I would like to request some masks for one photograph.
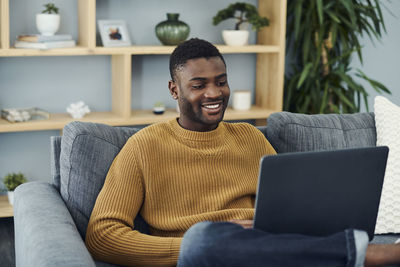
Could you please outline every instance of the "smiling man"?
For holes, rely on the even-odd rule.
[[[89,222],[86,238],[87,247],[95,259],[130,266],[248,266],[292,266],[296,265],[321,266],[350,266],[363,261],[367,243],[366,234],[350,230],[325,238],[310,238],[287,235],[275,236],[249,228],[252,224],[260,158],[267,154],[276,154],[273,148],[258,129],[246,123],[227,123],[222,121],[228,103],[230,92],[225,61],[215,46],[205,40],[191,39],[178,46],[170,56],[171,80],[168,85],[172,97],[178,101],[180,112],[179,118],[149,126],[134,134],[127,142],[111,165],[103,187],[98,197]],[[134,220],[139,214],[147,222],[149,233],[142,233],[134,229]],[[382,257],[382,250],[372,247],[374,254]],[[392,246],[392,252],[400,251]]]
[[[182,237],[191,226],[199,222],[208,221],[232,221],[244,225],[250,224],[254,214],[254,204],[260,158],[266,154],[274,154],[275,151],[259,130],[247,123],[227,123],[222,121],[229,99],[230,92],[225,62],[218,50],[209,42],[198,39],[192,39],[177,47],[170,57],[170,66],[171,80],[168,85],[172,97],[178,101],[180,112],[179,118],[146,127],[131,137],[115,159],[110,168],[103,187],[98,197],[89,222],[86,238],[86,244],[95,259],[126,265],[153,266],[173,266],[177,264]],[[149,235],[134,230],[134,219],[139,213],[149,227]]]

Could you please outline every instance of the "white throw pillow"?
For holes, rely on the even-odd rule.
[[[375,233],[379,234],[386,233],[400,233],[400,107],[394,104],[384,97],[380,96],[376,96],[374,105],[375,117],[375,122],[377,134],[377,146],[389,146],[389,152],[384,181],[378,216]]]

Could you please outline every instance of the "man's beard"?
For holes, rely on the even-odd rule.
[[[203,114],[202,107],[200,103],[196,111],[193,106],[185,97],[181,98],[181,102],[180,113],[185,115],[185,117],[189,119],[198,123],[205,124],[210,125],[208,124],[213,124],[218,123],[223,120],[225,109],[226,111],[227,103],[228,101],[224,98],[216,99],[218,100],[222,100],[223,109],[219,119],[217,121],[215,120],[209,121]]]

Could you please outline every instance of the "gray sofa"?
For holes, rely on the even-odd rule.
[[[97,196],[103,184],[106,174],[111,163],[129,137],[139,129],[123,127],[114,127],[91,123],[73,122],[65,126],[62,137],[52,137],[51,142],[51,153],[52,183],[40,182],[32,182],[21,185],[16,189],[14,209],[16,266],[58,266],[114,266],[101,262],[95,262],[85,247],[84,238],[88,221]],[[361,113],[349,115],[305,115],[280,112],[271,115],[268,119],[268,126],[259,128],[269,140],[278,153],[300,151],[325,150],[354,147],[376,146],[376,135],[374,117],[373,113]],[[374,237],[374,243],[391,243],[399,237],[396,235],[382,235]],[[146,223],[138,216],[135,224],[139,231],[146,232]]]

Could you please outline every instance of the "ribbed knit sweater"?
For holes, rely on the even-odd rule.
[[[207,132],[197,132],[183,129],[175,119],[168,122],[160,123],[145,128],[131,137],[112,163],[103,187],[98,197],[89,222],[86,238],[86,245],[95,259],[123,265],[154,266],[173,266],[177,263],[182,235],[195,223],[203,221],[226,221],[234,219],[252,219],[254,214],[254,205],[260,159],[263,155],[276,153],[259,129],[245,123],[229,123],[221,122],[215,130]],[[143,234],[133,229],[133,220],[139,212],[148,225],[151,235]]]

